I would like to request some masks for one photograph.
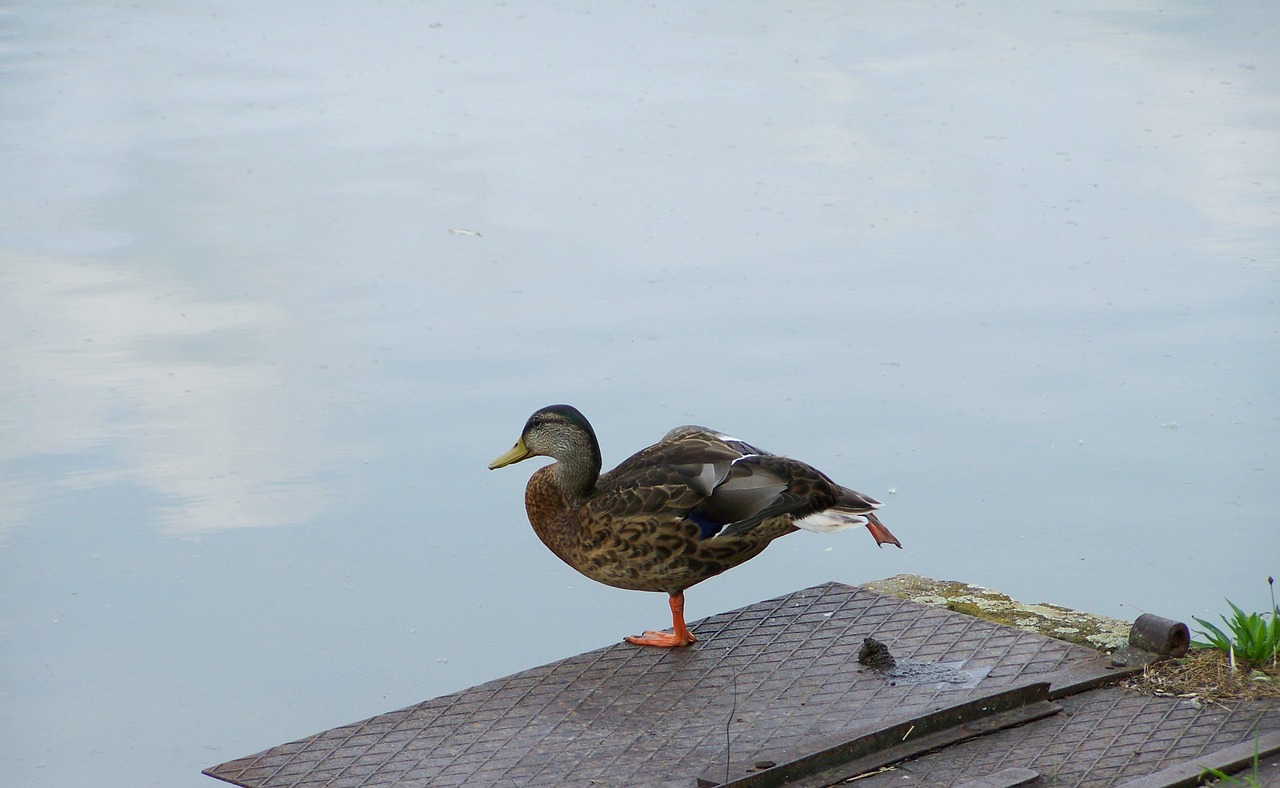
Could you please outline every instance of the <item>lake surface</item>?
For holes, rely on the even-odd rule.
[[[568,401],[594,421],[609,466],[681,423],[704,423],[820,467],[839,481],[885,500],[882,517],[906,548],[877,550],[865,533],[799,534],[687,594],[690,620],[828,580],[856,583],[907,572],[995,587],[1025,601],[1047,601],[1131,619],[1146,610],[1181,619],[1269,606],[1266,577],[1280,574],[1280,4],[1126,4],[735,3],[567,4],[212,2],[197,3],[14,2],[0,12],[0,783],[17,786],[215,786],[200,768],[669,624],[663,597],[602,587],[575,574],[541,546],[525,522],[521,491],[536,462],[487,472],[537,406]]]

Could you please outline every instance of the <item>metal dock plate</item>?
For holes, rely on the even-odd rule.
[[[870,736],[893,737],[926,720],[952,720],[932,733],[972,725],[982,734],[1000,727],[993,721],[960,720],[947,710],[1003,703],[997,712],[1043,716],[1057,710],[1048,700],[1112,680],[1118,672],[1095,651],[1013,628],[831,582],[705,619],[693,625],[701,640],[687,649],[663,650],[620,644],[580,655],[322,733],[207,769],[208,775],[245,787],[306,786],[513,786],[706,785],[718,781],[764,779],[763,773]],[[929,671],[895,675],[858,664],[858,651],[867,636],[883,642],[900,662],[941,666],[941,680],[920,684]],[[951,785],[986,777],[1002,770],[1015,777],[1033,764],[966,757],[973,768],[929,784]],[[943,753],[982,746],[983,742],[1066,718],[1062,713],[1028,725],[948,747]],[[815,762],[808,771],[839,770],[842,756]],[[1210,738],[1205,748],[1239,743]],[[1070,756],[1084,755],[1087,748],[1077,746]],[[1053,747],[1052,735],[1041,746]]]

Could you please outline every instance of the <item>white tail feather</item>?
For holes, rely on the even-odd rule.
[[[832,510],[814,513],[795,521],[795,525],[800,528],[815,533],[830,533],[860,526],[866,526],[868,522],[867,518],[860,515]]]

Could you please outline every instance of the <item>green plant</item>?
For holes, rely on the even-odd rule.
[[[1199,777],[1202,781],[1208,779],[1214,780],[1214,785],[1239,785],[1248,788],[1263,788],[1263,784],[1259,781],[1258,776],[1260,757],[1260,737],[1255,735],[1254,750],[1250,771],[1239,776],[1232,776],[1220,769],[1214,768],[1202,768]]]
[[[1234,669],[1238,661],[1247,669],[1261,668],[1269,665],[1275,668],[1280,657],[1280,607],[1276,606],[1274,590],[1274,577],[1268,577],[1271,593],[1272,609],[1267,614],[1245,613],[1230,600],[1226,600],[1233,612],[1232,617],[1221,616],[1230,634],[1217,626],[1200,618],[1193,618],[1203,629],[1197,633],[1205,637],[1205,641],[1196,641],[1194,645],[1219,649],[1228,654]]]
[[[1235,785],[1246,786],[1246,788],[1263,788],[1263,784],[1259,782],[1255,776],[1247,774],[1240,777],[1231,776],[1220,770],[1216,769],[1203,769],[1199,776],[1201,780],[1210,779],[1217,781],[1216,784]],[[1256,761],[1254,768],[1257,768]]]

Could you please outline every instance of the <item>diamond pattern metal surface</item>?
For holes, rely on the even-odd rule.
[[[1252,740],[1256,734],[1280,728],[1280,705],[1255,703],[1198,708],[1188,699],[1144,696],[1121,687],[1106,687],[1059,700],[1065,711],[1061,714],[950,747],[943,751],[898,765],[895,769],[858,781],[859,788],[895,786],[954,786],[1012,767],[1030,768],[1041,774],[1041,786],[1110,786],[1155,772],[1171,763],[1192,760],[1231,745]]]
[[[242,786],[497,786],[693,785],[695,778],[731,760],[734,764],[771,753],[794,751],[846,732],[859,731],[999,690],[1036,681],[1064,682],[1106,674],[1106,665],[1094,651],[1022,631],[832,582],[705,619],[694,627],[702,640],[688,649],[668,651],[621,644],[590,652],[212,767],[206,774]],[[896,658],[948,663],[976,677],[971,685],[946,684],[902,686],[856,662],[863,639],[872,636],[889,646]],[[1075,750],[1092,747],[1082,738]],[[1046,742],[1061,750],[1065,741]]]

